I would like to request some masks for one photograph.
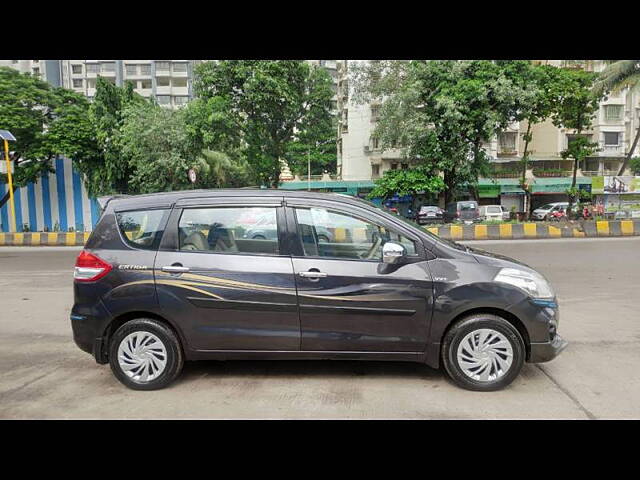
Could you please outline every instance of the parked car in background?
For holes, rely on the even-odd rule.
[[[509,219],[509,213],[503,206],[499,205],[486,205],[480,207],[479,211],[479,215],[482,220],[494,220],[503,221]]]
[[[449,203],[446,207],[443,216],[445,222],[460,222],[468,224],[480,221],[478,202],[469,200],[470,201],[460,201]]]
[[[277,226],[271,216],[265,215],[257,219],[251,228],[247,229],[243,237],[244,238],[256,240],[277,240]],[[334,237],[330,230],[320,226],[316,230],[318,241],[328,243],[333,241]]]
[[[443,222],[443,218],[444,210],[437,206],[422,206],[419,211],[417,215],[417,223],[421,225],[429,223]]]
[[[555,203],[550,203],[542,206],[536,209],[532,213],[532,218],[535,220],[546,220],[550,219],[552,213],[557,212],[561,210],[566,210],[568,207],[568,202],[557,202]]]

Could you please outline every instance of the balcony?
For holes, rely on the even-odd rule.
[[[613,157],[619,157],[625,154],[623,145],[602,145],[601,143],[600,148],[601,149],[598,153],[598,156]]]
[[[512,171],[497,171],[490,174],[490,178],[518,178],[522,175],[521,171],[517,171],[516,170]]]
[[[558,169],[546,169],[534,168],[533,173],[535,177],[561,177],[570,176],[574,173],[570,170]]]
[[[497,154],[498,157],[517,156],[518,154],[517,150],[515,148],[511,149],[505,148],[499,148]]]

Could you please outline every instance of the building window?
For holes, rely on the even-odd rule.
[[[591,137],[591,135],[580,135],[570,134],[572,135],[567,135],[567,145],[570,147],[573,142],[578,138],[584,138],[589,141],[590,141]]]
[[[187,63],[183,63],[174,63],[173,66],[173,72],[176,73],[187,72]]]
[[[174,78],[172,81],[172,86],[175,87],[187,87],[187,79],[185,78]]]
[[[164,61],[159,61],[157,62],[156,63],[156,70],[159,71],[170,71],[170,62]]]
[[[158,77],[157,80],[157,86],[160,87],[169,87],[170,85],[170,78],[168,77]]]
[[[181,106],[186,104],[188,102],[189,98],[188,96],[175,96],[174,99],[174,104],[177,105]]]
[[[391,166],[391,170],[397,170],[398,164],[396,163],[392,163]]]
[[[126,65],[126,72],[127,76],[132,76],[137,74],[137,65]]]
[[[619,146],[620,134],[619,132],[604,132],[604,144],[607,146]]]
[[[371,122],[374,123],[378,121],[380,107],[378,106],[372,106],[371,109]]]
[[[12,60],[12,64],[18,64],[18,60]]]
[[[35,76],[39,76],[40,74],[40,69],[38,67],[34,67],[36,68],[33,68],[33,75]]]
[[[379,178],[380,174],[380,166],[378,165],[372,165],[372,177],[375,178]]]
[[[409,168],[409,165],[406,163],[402,163],[401,166],[402,169],[405,170]]]
[[[96,79],[87,79],[87,87],[95,89],[96,87]]]
[[[73,87],[76,88],[82,88],[83,86],[83,80],[81,79],[73,79]]]
[[[609,121],[621,120],[623,112],[623,105],[607,105],[604,107],[605,111],[605,119]]]
[[[152,81],[150,80],[143,80],[139,82],[139,84],[141,89],[151,89],[152,87]]]
[[[168,95],[157,95],[156,98],[159,104],[162,105],[169,105],[171,100],[170,101],[171,97]]]
[[[516,152],[516,138],[517,132],[501,132],[498,134],[499,148],[501,153],[512,152]]]
[[[100,70],[99,65],[97,64],[87,64],[86,67],[87,73],[98,73]]]
[[[379,147],[380,141],[379,143],[379,138],[375,136],[371,136],[373,137],[370,137],[370,144],[372,149],[375,150],[379,149]]]
[[[82,65],[72,65],[72,74],[82,74]]]
[[[143,65],[140,65],[140,71],[141,75],[150,75],[151,73],[151,66],[147,64]]]
[[[102,64],[102,72],[110,73],[111,72],[115,72],[115,62],[108,62]]]

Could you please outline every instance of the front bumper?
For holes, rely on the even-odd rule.
[[[552,341],[541,343],[530,343],[530,356],[528,362],[533,363],[541,363],[549,361],[556,357],[568,346],[568,342],[559,335],[557,333]]]

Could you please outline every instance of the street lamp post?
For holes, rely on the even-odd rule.
[[[11,166],[9,155],[9,151],[8,144],[9,141],[16,141],[15,137],[7,130],[0,130],[0,137],[3,141],[4,145],[4,149],[7,171],[10,202],[11,217],[10,231],[17,231],[16,225],[15,210],[14,198],[13,193],[13,188]],[[11,225],[12,223],[13,229],[11,229]]]

